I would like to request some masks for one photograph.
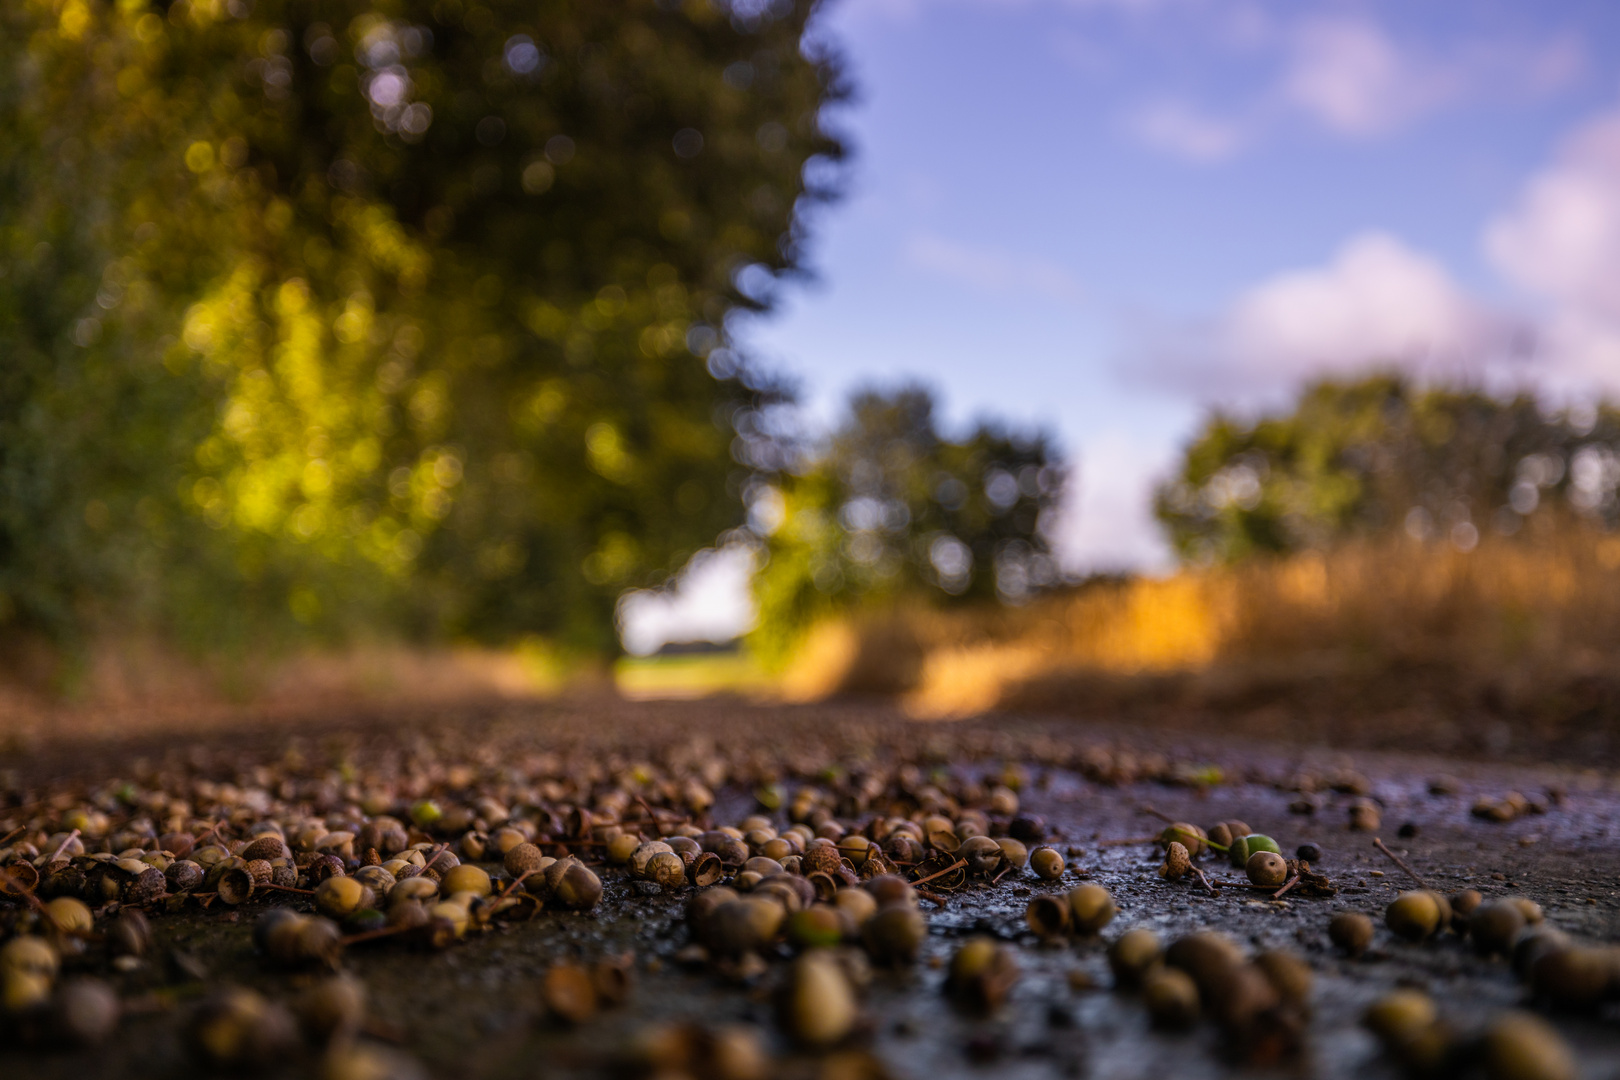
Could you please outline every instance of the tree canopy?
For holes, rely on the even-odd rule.
[[[781,661],[807,627],[827,615],[911,598],[946,603],[962,600],[1023,600],[1061,577],[1048,546],[1049,514],[1056,506],[1066,471],[1049,438],[1043,433],[1010,429],[996,422],[980,422],[958,442],[941,433],[931,393],[910,385],[890,392],[867,390],[853,395],[843,421],[829,437],[800,448],[774,476],[758,478],[749,493],[753,526],[765,539],[765,561],[754,582],[760,622],[755,641],[766,660]]]
[[[1526,392],[1506,399],[1475,390],[1420,386],[1398,375],[1379,375],[1352,382],[1322,381],[1306,387],[1290,410],[1247,420],[1223,413],[1213,414],[1185,452],[1180,473],[1157,490],[1156,512],[1179,556],[1194,562],[1228,562],[1252,555],[1327,546],[1349,536],[1403,529],[1417,538],[1446,538],[1470,548],[1485,529],[1511,534],[1537,509],[1560,502],[1570,511],[1613,528],[1620,520],[1620,410],[1608,405],[1554,411]]]
[[[96,617],[139,618],[210,642],[305,626],[332,633],[373,625],[419,634],[501,638],[537,632],[579,649],[611,650],[613,600],[627,586],[654,583],[740,518],[745,468],[729,455],[738,420],[770,403],[777,391],[726,348],[728,315],[767,307],[771,281],[804,265],[807,204],[833,196],[844,146],[824,126],[823,109],[847,93],[839,59],[805,32],[816,0],[634,0],[608,5],[561,0],[23,0],[0,8],[0,485],[0,613],[7,622],[71,637]]]

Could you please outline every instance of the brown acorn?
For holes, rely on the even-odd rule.
[[[1386,908],[1385,921],[1390,930],[1406,940],[1421,941],[1433,936],[1441,926],[1442,910],[1434,893],[1426,890],[1414,890],[1400,893]]]
[[[337,975],[310,983],[296,998],[293,1009],[305,1037],[314,1045],[323,1046],[352,1038],[364,1023],[366,1010],[366,992],[364,984],[358,979],[345,975]]]
[[[552,890],[550,902],[561,908],[574,911],[586,911],[594,908],[602,896],[602,882],[595,872],[581,863],[575,861],[568,864],[559,876]]]
[[[1187,974],[1179,969],[1162,967],[1149,971],[1142,984],[1143,1000],[1156,1027],[1172,1030],[1184,1030],[1196,1023],[1199,1013],[1199,994],[1197,986]]]
[[[1367,916],[1358,912],[1339,912],[1330,922],[1328,930],[1331,942],[1351,957],[1360,957],[1371,944],[1374,934],[1374,925]]]
[[[1166,847],[1166,854],[1164,862],[1159,869],[1158,874],[1163,879],[1172,881],[1179,880],[1191,870],[1191,859],[1188,850],[1180,842],[1172,841]]]
[[[781,994],[779,1011],[783,1025],[795,1042],[812,1047],[826,1047],[842,1041],[853,1028],[858,1014],[854,990],[840,965],[823,951],[808,952],[794,962]]]
[[[1108,962],[1114,977],[1116,987],[1123,989],[1134,989],[1140,986],[1148,972],[1161,962],[1163,955],[1163,947],[1157,935],[1145,928],[1136,928],[1126,932],[1111,945],[1108,951]]]
[[[1505,954],[1511,950],[1515,939],[1525,925],[1525,918],[1522,909],[1510,900],[1500,899],[1482,904],[1469,918],[1469,932],[1477,952],[1483,955]]]
[[[963,944],[952,958],[945,986],[946,993],[963,1008],[986,1013],[996,1011],[1018,980],[1019,970],[1013,953],[989,937],[976,937]]]
[[[915,960],[927,933],[927,920],[916,907],[905,904],[892,904],[882,908],[862,926],[862,941],[874,961],[880,964],[894,965],[911,963]]]
[[[1314,982],[1314,976],[1308,963],[1297,954],[1283,950],[1269,950],[1259,953],[1254,960],[1254,964],[1262,973],[1285,1004],[1303,1012],[1308,1009]]]
[[[1246,860],[1245,873],[1253,884],[1268,888],[1274,888],[1283,885],[1288,879],[1287,863],[1280,854],[1268,851],[1256,851]]]
[[[1482,1040],[1481,1053],[1487,1080],[1574,1080],[1580,1073],[1573,1053],[1565,1040],[1553,1027],[1534,1015],[1514,1010],[1501,1014],[1489,1025]]]
[[[1067,894],[1041,894],[1031,899],[1026,911],[1026,920],[1031,930],[1044,939],[1055,940],[1067,935],[1072,921],[1072,913]]]
[[[595,983],[586,969],[574,964],[560,964],[550,967],[543,977],[541,987],[542,1001],[550,1013],[567,1024],[578,1025],[592,1018],[598,1010],[599,1004]]]
[[[124,907],[106,930],[108,950],[114,956],[142,957],[149,951],[152,939],[150,924],[140,910],[130,907]]]
[[[1049,846],[1043,846],[1035,849],[1029,856],[1029,865],[1036,875],[1043,880],[1055,880],[1063,875],[1065,868],[1065,859],[1056,849]]]
[[[1113,919],[1117,909],[1109,893],[1099,885],[1086,883],[1068,892],[1068,899],[1071,911],[1070,925],[1075,933],[1088,936],[1097,934]]]

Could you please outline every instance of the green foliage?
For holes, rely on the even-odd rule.
[[[723,348],[727,313],[767,306],[757,284],[798,268],[805,236],[798,209],[833,192],[808,182],[843,155],[818,115],[845,92],[837,60],[803,44],[814,0],[726,8],[711,0],[621,3],[385,0],[18,0],[0,17],[0,489],[0,589],[8,621],[70,637],[95,618],[141,619],[209,643],[307,627],[330,635],[365,627],[501,639],[539,632],[578,650],[611,651],[613,601],[625,587],[654,583],[741,517],[731,418],[767,405],[776,395]]]
[[[1466,548],[1486,529],[1512,534],[1526,517],[1561,495],[1573,510],[1613,527],[1620,515],[1620,411],[1608,406],[1551,413],[1527,393],[1505,400],[1478,391],[1419,387],[1401,377],[1385,374],[1354,382],[1323,381],[1305,388],[1293,410],[1249,423],[1225,414],[1214,414],[1186,452],[1180,475],[1158,489],[1155,510],[1180,557],[1197,563],[1229,562],[1253,555],[1327,546],[1348,536],[1403,529],[1420,538],[1447,535]]]
[[[1062,486],[1064,470],[1047,436],[981,422],[960,442],[947,439],[938,429],[931,394],[909,386],[888,394],[868,390],[852,397],[848,415],[834,435],[766,482],[756,482],[749,494],[753,527],[765,536],[765,563],[754,580],[760,627],[752,642],[767,663],[781,664],[807,628],[821,618],[855,609],[920,598],[932,602],[995,599],[1018,602],[1059,578],[1044,529]]]

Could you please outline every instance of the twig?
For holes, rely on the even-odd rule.
[[[911,883],[914,887],[934,880],[967,866],[966,860],[958,859],[952,865]]]
[[[1296,872],[1284,885],[1273,894],[1273,899],[1277,899],[1281,897],[1299,882],[1301,876]]]
[[[1152,807],[1145,804],[1139,804],[1137,808],[1140,812],[1156,817],[1172,825],[1179,824],[1179,820],[1168,815]]]
[[[525,879],[540,871],[534,870],[530,870],[524,872],[513,880],[509,886],[501,893],[499,899],[503,900],[510,896],[522,883]]]
[[[1219,895],[1219,890],[1213,887],[1204,873],[1200,868],[1194,866],[1189,868],[1195,874],[1206,889],[1212,895]]]
[[[946,898],[926,889],[918,888],[914,890],[922,897],[931,901],[941,908],[947,907],[947,902]]]
[[[255,889],[271,889],[280,891],[307,895],[315,895],[315,891],[311,890],[279,885],[274,883],[266,882],[268,883],[255,883]]]
[[[4,844],[9,842],[17,836],[27,831],[27,826],[20,826],[0,838],[0,844]]]
[[[46,862],[47,867],[61,857],[63,852],[80,834],[80,830],[75,827],[64,839]]]
[[[1409,865],[1386,846],[1381,839],[1375,837],[1373,844],[1387,856],[1422,888],[1427,889],[1427,884]]]
[[[340,938],[340,944],[347,946],[396,935],[415,928],[403,925],[394,925],[354,934]]]

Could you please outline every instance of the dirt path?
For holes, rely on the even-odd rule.
[[[295,717],[244,731],[189,721],[180,733],[152,724],[139,731],[62,732],[0,759],[6,807],[164,768],[250,781],[255,767],[297,767],[315,779],[326,770],[460,754],[488,769],[546,752],[568,761],[658,760],[662,753],[722,750],[741,761],[753,747],[794,763],[781,782],[788,792],[826,766],[853,771],[896,756],[971,779],[1020,768],[1022,812],[1043,815],[1072,868],[1060,883],[1042,884],[1029,874],[945,894],[942,908],[925,902],[930,931],[918,964],[898,972],[878,971],[864,992],[859,1039],[894,1076],[1200,1077],[1228,1072],[1215,1028],[1206,1024],[1183,1036],[1152,1032],[1139,1000],[1109,990],[1104,943],[1134,925],[1155,929],[1166,941],[1197,928],[1218,928],[1252,949],[1288,947],[1310,960],[1318,981],[1303,1053],[1278,1068],[1286,1074],[1341,1077],[1398,1075],[1356,1019],[1369,1001],[1397,984],[1426,986],[1464,1028],[1523,998],[1505,963],[1478,958],[1456,937],[1411,946],[1381,931],[1369,957],[1348,961],[1329,949],[1324,931],[1333,912],[1356,909],[1376,916],[1408,880],[1363,834],[1345,826],[1355,787],[1382,804],[1381,836],[1435,889],[1529,896],[1545,908],[1547,921],[1583,939],[1620,942],[1620,777],[1598,771],[1266,746],[1022,717],[918,726],[879,708],[855,705],[777,709],[713,702],[666,704],[580,703]],[[371,989],[373,1026],[442,1077],[596,1076],[614,1070],[623,1050],[652,1020],[755,1023],[783,1058],[773,1073],[813,1076],[851,1065],[791,1053],[775,1033],[770,997],[781,963],[755,984],[738,986],[680,963],[687,892],[663,896],[606,869],[604,903],[588,916],[547,914],[437,953],[354,947],[344,961]],[[1160,881],[1153,848],[1109,843],[1158,829],[1143,805],[1198,825],[1237,818],[1278,839],[1285,853],[1314,841],[1337,896],[1274,902],[1252,890]],[[0,1048],[0,1076],[91,1077],[185,1075],[180,1021],[195,985],[157,962],[115,978],[126,1000],[159,992],[152,1016],[127,1018],[111,1048],[76,1053]],[[247,926],[257,911],[254,902],[235,910],[153,918],[161,956],[178,947],[202,961],[211,975],[287,996],[303,977],[269,973],[252,953]],[[547,966],[567,957],[591,958],[634,951],[638,985],[631,1003],[572,1031],[543,1018],[536,984]],[[941,993],[943,967],[959,942],[972,934],[992,934],[1014,947],[1023,977],[997,1015],[978,1019],[947,1007]],[[1071,888],[1083,879],[1107,886],[1120,908],[1101,941],[1044,946],[1029,933],[1023,915],[1031,895]],[[1613,1004],[1607,1013],[1554,1021],[1576,1049],[1588,1080],[1620,1076],[1620,1028]],[[1475,799],[1512,790],[1549,802],[1547,811],[1496,825],[1469,814]],[[756,812],[754,784],[733,778],[717,790],[716,821]],[[1152,773],[1161,765],[1203,785],[1129,779],[1132,767]],[[308,1060],[267,1063],[277,1075],[307,1075]],[[1122,783],[1099,782],[1099,754]],[[1211,876],[1231,881],[1240,874],[1211,861]]]

